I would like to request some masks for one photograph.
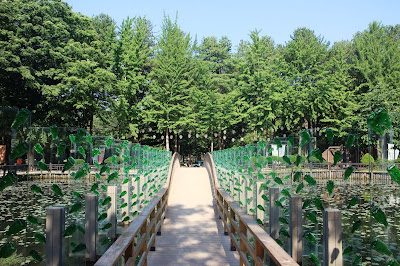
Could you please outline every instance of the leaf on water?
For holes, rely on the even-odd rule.
[[[382,254],[390,256],[392,256],[392,252],[388,249],[387,245],[379,239],[377,238],[373,238],[371,242],[372,248],[373,249],[379,253]]]
[[[86,249],[86,245],[83,243],[81,243],[77,245],[72,251],[72,253],[77,253],[82,251]]]
[[[78,202],[72,205],[69,213],[76,213],[80,211],[82,209],[83,205],[81,202]]]
[[[51,189],[54,193],[55,195],[59,196],[63,196],[63,194],[60,187],[56,184],[53,184],[51,187]]]
[[[12,151],[9,158],[12,160],[17,159],[15,158],[21,157],[25,154],[26,154],[29,149],[29,144],[24,141],[20,143],[12,150]]]
[[[0,191],[2,191],[6,188],[14,184],[14,183],[17,179],[17,175],[13,172],[8,172],[7,175],[0,179]]]
[[[37,218],[31,215],[28,215],[27,217],[27,221],[32,224],[39,225],[41,224]]]
[[[35,232],[34,235],[35,240],[39,243],[46,243],[46,239],[44,235],[38,232]]]
[[[0,258],[7,258],[11,256],[16,250],[16,247],[14,243],[12,242],[6,242],[0,249]]]
[[[334,186],[334,182],[332,180],[328,180],[327,183],[327,190],[330,196],[333,192]]]
[[[351,233],[353,233],[359,229],[361,225],[361,223],[362,223],[360,219],[356,219],[358,220],[355,220],[352,226]]]
[[[38,251],[37,251],[33,249],[32,249],[29,254],[32,258],[39,262],[41,262],[43,260],[41,256]]]
[[[39,144],[41,143],[36,143],[34,146],[34,150],[39,154],[43,156],[45,156],[43,149],[43,147]]]
[[[7,232],[6,231],[6,236],[9,236],[17,233],[25,229],[27,225],[27,222],[23,219],[16,219],[10,226]]]

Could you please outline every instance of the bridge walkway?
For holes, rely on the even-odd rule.
[[[149,252],[148,261],[148,265],[239,265],[239,256],[238,252],[230,251],[230,238],[225,236],[221,220],[217,219],[216,213],[217,211],[213,203],[213,198],[210,178],[205,168],[192,168],[180,167],[174,174],[171,185],[166,218],[162,230],[162,235],[156,237],[156,252]]]

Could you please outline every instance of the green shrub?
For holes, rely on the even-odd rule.
[[[25,260],[24,256],[23,255],[18,253],[15,253],[10,256],[11,257],[5,258],[0,258],[0,265],[5,266],[18,266],[23,264]]]
[[[110,165],[112,164],[112,156],[108,157],[108,158],[104,160],[104,163]],[[117,163],[120,164],[124,161],[123,160],[121,157],[117,156],[116,159]]]
[[[272,161],[277,162],[283,163],[284,162],[282,157],[276,156],[270,156],[272,159]]]
[[[365,164],[369,164],[369,162],[374,163],[375,161],[373,157],[368,153],[366,153],[361,159],[361,163]]]
[[[83,165],[85,161],[84,159],[75,159],[76,164],[79,165]]]

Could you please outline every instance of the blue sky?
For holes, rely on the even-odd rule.
[[[168,1],[140,0],[66,0],[72,7],[73,11],[78,12],[91,17],[103,13],[108,14],[120,25],[122,21],[128,17],[145,16],[153,23],[156,35],[160,31],[160,27],[164,13],[173,18],[178,11],[178,23],[182,30],[199,39],[206,36],[215,36],[219,37],[226,36],[231,40],[234,47],[238,45],[241,39],[248,40],[249,31],[256,29],[261,30],[261,35],[268,35],[278,44],[284,44],[290,40],[290,36],[297,27],[306,27],[314,30],[316,34],[322,36],[332,44],[337,41],[350,40],[354,34],[367,28],[369,23],[375,20],[385,25],[391,25],[400,24],[400,0],[332,0],[328,1],[322,0],[272,1],[250,0],[246,1],[206,0],[201,1],[179,0]]]

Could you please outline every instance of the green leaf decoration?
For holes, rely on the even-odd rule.
[[[132,196],[132,200],[133,199],[137,197],[137,194],[133,194]]]
[[[325,160],[323,159],[321,150],[318,148],[312,151],[312,156],[316,157],[321,163]]]
[[[382,224],[386,227],[388,227],[389,226],[387,220],[386,215],[381,209],[379,206],[376,205],[372,207],[371,212],[372,215],[375,219],[377,221],[381,224]]]
[[[302,174],[302,172],[297,172],[294,174],[293,181],[295,182],[299,180]]]
[[[107,187],[103,184],[102,183],[101,188],[103,191],[107,191]]]
[[[39,161],[37,164],[38,168],[44,171],[49,171],[49,169],[47,165],[48,164],[43,163],[45,162]]]
[[[296,191],[297,195],[299,192],[302,192],[300,191],[304,188],[304,184],[302,183],[301,183],[297,186]]]
[[[276,200],[275,199],[274,204],[279,207],[283,207],[282,203],[278,200]]]
[[[248,210],[252,213],[255,213],[255,210],[251,208]]]
[[[70,133],[69,137],[71,144],[76,144],[76,139],[75,135],[71,134]]]
[[[110,196],[107,196],[104,200],[102,204],[103,206],[108,205],[111,201],[112,200]]]
[[[275,239],[275,242],[282,247],[283,247],[283,242],[279,239]]]
[[[351,254],[353,251],[353,246],[351,245],[347,247],[343,250],[343,256],[348,255],[346,254]]]
[[[32,224],[39,225],[41,224],[37,218],[31,215],[28,215],[27,217],[27,221]]]
[[[12,172],[8,172],[7,175],[0,179],[0,191],[2,191],[8,187],[14,184],[14,183],[17,179],[17,178],[16,174]]]
[[[120,207],[121,208],[123,208],[127,207],[128,204],[127,203],[123,203]]]
[[[79,169],[75,174],[74,179],[78,180],[82,178],[88,173],[86,171],[83,167]]]
[[[41,256],[38,251],[37,251],[33,249],[32,249],[29,254],[33,259],[39,262],[43,261],[42,257]]]
[[[279,231],[279,235],[281,235],[285,237],[290,238],[290,236],[288,232],[285,228],[281,227]]]
[[[336,151],[334,155],[334,161],[333,166],[336,166],[339,161],[340,161],[342,157],[342,153],[340,151]]]
[[[252,191],[253,190],[249,187],[247,186],[244,188],[248,191]]]
[[[43,147],[38,143],[34,145],[34,150],[39,154],[43,156],[45,156],[43,149]]]
[[[306,216],[306,218],[310,221],[314,223],[318,223],[317,220],[317,215],[316,211],[310,211],[312,212],[308,212]]]
[[[327,183],[327,190],[330,196],[333,192],[334,186],[334,182],[332,180],[328,180]]]
[[[133,217],[137,215],[138,213],[138,211],[134,211],[132,214]]]
[[[69,213],[76,213],[80,211],[82,209],[83,205],[81,202],[78,202],[72,205]]]
[[[102,213],[98,218],[99,223],[101,221],[102,221],[107,218],[107,213],[105,212],[106,213]]]
[[[261,194],[262,199],[266,201],[268,201],[268,200],[267,196],[263,194],[262,196]]]
[[[93,192],[97,190],[98,188],[98,183],[95,182],[91,187],[90,191]]]
[[[304,238],[308,241],[312,243],[318,244],[317,243],[317,241],[315,236],[310,232],[306,232],[304,235]]]
[[[314,204],[316,208],[320,210],[324,210],[323,204],[322,200],[318,197],[315,197],[313,201]]]
[[[381,254],[388,255],[388,256],[392,256],[392,252],[388,249],[387,245],[381,241],[381,240],[377,238],[373,238],[371,242],[372,248],[374,250]]]
[[[302,157],[299,155],[297,155],[296,158],[296,166],[299,166],[302,161]]]
[[[350,200],[348,205],[347,208],[350,208],[356,205],[357,203],[358,205],[359,199],[357,196],[353,196]]]
[[[316,180],[308,174],[306,176],[305,174],[304,180],[309,184],[307,185],[312,186],[316,185]]]
[[[81,243],[77,245],[72,251],[72,253],[77,253],[85,250],[86,249],[86,245],[83,243]]]
[[[129,180],[127,177],[123,182],[122,184],[126,184],[130,181]]]
[[[302,209],[304,209],[308,207],[312,204],[312,201],[309,199],[305,199],[303,203]]]
[[[38,232],[35,232],[34,235],[35,240],[39,243],[46,243],[46,239],[44,235]]]
[[[257,208],[262,211],[265,211],[264,207],[261,205],[257,205]]]
[[[50,132],[52,136],[53,141],[54,140],[58,139],[58,127],[56,125],[52,125],[50,128]]]
[[[257,222],[259,225],[263,225],[263,222],[261,220],[257,218]]]
[[[280,223],[285,224],[289,224],[289,223],[288,219],[283,217],[279,217],[279,219]]]
[[[291,161],[289,157],[285,155],[284,154],[283,159],[288,165],[291,165]]]
[[[356,136],[353,134],[349,134],[346,141],[346,148],[349,148],[353,146]]]
[[[12,160],[17,159],[15,158],[21,157],[25,154],[26,154],[29,149],[29,144],[24,141],[20,143],[19,143],[12,151],[9,158]]]
[[[348,166],[350,167],[347,167],[345,171],[344,180],[346,180],[350,177],[354,170],[354,167],[352,166]]]
[[[320,266],[321,264],[317,256],[313,253],[310,253],[308,257],[313,264],[311,265]]]
[[[120,197],[122,197],[126,195],[127,193],[127,191],[123,191],[120,195]]]
[[[75,134],[76,139],[76,143],[77,142],[81,141],[84,136],[86,135],[86,131],[84,129],[80,128],[77,130],[76,136]]]
[[[277,149],[280,149],[282,147],[281,140],[280,142],[279,138],[275,138],[274,141],[277,146]]]
[[[330,145],[334,144],[333,143],[333,139],[334,135],[333,130],[328,128],[327,130],[326,128],[326,136]]]
[[[95,149],[94,148],[92,156],[94,157],[98,155],[99,155],[103,154],[99,151],[101,150]]]
[[[108,176],[107,181],[108,182],[110,182],[115,179],[118,179],[118,172],[114,172]]]
[[[353,266],[359,266],[361,264],[362,260],[362,256],[358,254],[357,254],[353,260],[352,265]]]
[[[96,179],[101,179],[101,175],[98,173],[95,174]]]
[[[368,116],[367,121],[369,128],[379,135],[381,135],[384,133],[385,129],[389,129],[392,128],[392,124],[391,124],[389,115],[386,113],[385,109],[381,108],[380,108],[375,111],[375,112]]]
[[[288,146],[292,146],[293,148],[294,144],[294,135],[292,134],[291,133],[288,137]]]
[[[72,193],[75,198],[80,199],[84,199],[84,197],[79,193],[75,191],[72,192],[74,193]]]
[[[282,190],[281,193],[282,194],[287,197],[290,198],[291,196],[289,189],[290,188],[286,188]]]
[[[89,144],[90,145],[92,146],[93,144],[93,139],[91,135],[89,134],[86,135],[86,140]]]
[[[110,169],[109,166],[105,165],[103,165],[100,170],[100,175],[106,172],[109,173],[110,173]]]
[[[283,181],[277,176],[272,179],[278,184],[283,185]]]
[[[60,187],[56,184],[53,184],[51,187],[51,189],[54,193],[55,195],[59,196],[63,196],[63,194]]]
[[[304,146],[304,145],[309,143],[311,142],[311,138],[307,130],[305,129],[301,131],[300,130],[299,136],[300,134],[301,140],[300,146]]]
[[[108,244],[112,241],[111,240],[110,238],[106,238],[106,240],[105,238],[101,244],[103,246]]]
[[[71,167],[75,165],[75,161],[73,157],[69,157],[66,163],[63,167],[62,172],[68,171]]]
[[[400,262],[399,264],[396,260],[393,259],[391,259],[386,262],[386,266],[400,266]]]
[[[112,226],[112,224],[111,223],[107,223],[107,224],[103,226],[101,230],[106,230],[111,228]]]
[[[107,148],[111,148],[110,147],[113,141],[113,138],[112,137],[108,137],[108,138],[105,143]]]
[[[77,225],[74,223],[70,225],[65,229],[64,233],[64,237],[67,237],[72,235],[77,229]]]
[[[84,234],[85,233],[85,229],[80,225],[77,225],[77,229],[82,233]]]
[[[16,247],[14,243],[12,242],[6,242],[0,249],[0,258],[7,258],[11,256],[16,250]]]
[[[388,165],[387,170],[388,172],[391,177],[392,180],[400,185],[400,171],[395,164],[393,164],[389,166]]]
[[[35,193],[40,194],[44,194],[41,188],[34,184],[32,185],[31,186],[31,191],[33,191]]]
[[[85,158],[86,158],[86,154],[84,148],[81,146],[79,146],[78,149],[78,153],[80,154]]]
[[[31,115],[31,113],[28,109],[24,108],[20,109],[14,120],[12,125],[11,128],[16,129],[17,129],[21,126],[25,124],[28,119]]]
[[[358,219],[355,221],[354,222],[352,226],[351,233],[353,233],[359,229],[361,225],[361,223],[362,223],[360,219]]]
[[[129,220],[129,216],[128,216],[124,217],[125,218],[121,221],[123,222],[127,222]]]
[[[57,157],[60,157],[64,155],[66,148],[66,144],[64,142],[60,142],[57,148]]]
[[[23,219],[16,219],[10,226],[7,232],[6,231],[6,236],[9,236],[17,233],[25,229],[27,225],[27,222]]]

